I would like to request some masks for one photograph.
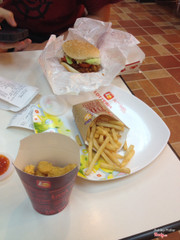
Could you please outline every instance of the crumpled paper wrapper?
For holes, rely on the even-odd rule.
[[[112,23],[106,23],[101,21],[88,18],[80,18],[75,21],[74,27],[69,29],[67,38],[65,41],[62,35],[56,38],[53,34],[50,38],[45,48],[40,55],[39,62],[46,77],[55,95],[74,94],[78,94],[81,92],[86,92],[93,91],[97,89],[101,86],[108,86],[119,73],[125,71],[126,65],[132,61],[129,59],[129,55],[136,63],[135,67],[138,67],[137,62],[141,63],[144,58],[144,54],[138,47],[138,54],[137,49],[138,40],[130,34],[119,30],[115,30],[111,28]],[[70,73],[61,65],[59,61],[63,55],[62,44],[66,41],[73,39],[85,40],[99,48],[102,68],[99,72],[95,73]],[[134,59],[132,58],[132,54],[130,51],[135,50]]]

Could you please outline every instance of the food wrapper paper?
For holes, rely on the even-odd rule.
[[[14,163],[15,168],[30,199],[33,206],[36,211],[42,214],[46,215],[50,215],[55,214],[63,210],[67,205],[69,201],[70,196],[78,171],[80,164],[80,150],[78,144],[70,138],[64,135],[57,133],[49,133],[44,133],[31,135],[21,140],[20,145],[19,151]],[[69,164],[75,164],[78,166],[66,174],[58,177],[42,177],[29,174],[24,172],[23,169],[28,165],[33,165],[37,166],[40,161],[47,161],[51,163],[55,166],[63,167]]]
[[[90,101],[81,103],[73,106],[73,109],[72,109],[75,121],[80,133],[83,140],[84,140],[85,144],[88,144],[86,140],[88,129],[93,121],[94,120],[98,117],[101,116],[108,116],[115,120],[117,120],[123,122],[116,116],[107,108],[105,104],[103,104],[102,100],[99,99],[95,100]],[[126,140],[129,129],[124,123],[123,123],[125,126],[124,131],[121,132],[121,137],[119,140],[120,144],[121,142],[121,148],[120,146],[119,151],[123,146]]]
[[[55,95],[72,94],[78,94],[81,92],[87,92],[96,90],[101,86],[108,86],[117,75],[137,70],[139,66],[142,62],[145,56],[144,54],[137,45],[139,42],[132,34],[118,30],[112,29],[112,23],[107,23],[97,20],[86,18],[80,18],[75,21],[74,27],[69,29],[67,38],[65,41],[62,35],[56,38],[53,34],[49,40],[46,47],[42,52],[39,58],[39,62],[46,77]],[[63,55],[62,45],[66,40],[77,39],[87,41],[99,48],[100,52],[101,62],[102,69],[96,73],[70,73],[60,64],[60,60]]]

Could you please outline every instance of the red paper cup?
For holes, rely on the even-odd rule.
[[[24,172],[16,168],[16,170],[32,203],[34,209],[38,212],[42,214],[49,215],[55,214],[60,212],[67,206],[75,180],[75,179],[77,175],[78,169],[76,166],[76,168],[64,175],[59,177],[40,177],[31,175]]]
[[[21,140],[20,146],[17,157],[14,163],[15,168],[30,199],[33,206],[36,211],[42,214],[49,215],[55,214],[63,210],[67,206],[75,180],[77,175],[80,162],[80,152],[79,145],[69,137],[58,133],[51,133],[46,133],[36,134],[29,136]],[[36,167],[40,161],[46,161],[51,162],[53,166],[60,167],[64,167],[69,164],[74,164],[78,165],[74,169],[67,173],[61,176],[57,177],[44,177],[32,175],[24,172],[24,168],[28,165],[33,165]]]

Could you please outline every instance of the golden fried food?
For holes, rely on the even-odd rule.
[[[65,172],[68,172],[74,169],[74,167],[75,169],[77,165],[75,164],[68,164],[68,165],[64,167]]]
[[[58,167],[54,167],[54,165],[48,174],[48,177],[54,177],[63,175],[69,172],[74,169],[77,165],[75,164],[68,164],[68,165],[62,168]]]
[[[38,176],[46,177],[48,175],[46,175],[42,173],[37,169],[36,168],[35,175]]]
[[[40,161],[37,167],[37,168],[41,173],[45,174],[45,175],[49,173],[49,172],[52,168],[52,163],[50,163],[46,161]]]
[[[27,165],[24,170],[24,172],[28,173],[29,174],[34,175],[35,173],[35,166],[33,165]]]
[[[66,172],[65,173],[64,168],[56,167],[53,166],[49,172],[48,173],[48,177],[54,177],[64,175]]]
[[[24,168],[24,172],[28,173],[29,174],[44,177],[56,177],[61,176],[69,172],[78,166],[75,164],[69,164],[64,167],[60,168],[62,167],[53,166],[52,163],[51,163],[47,161],[40,161],[36,167],[33,165],[28,165]]]

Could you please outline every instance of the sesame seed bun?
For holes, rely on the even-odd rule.
[[[66,41],[62,46],[63,50],[65,53],[65,54],[74,59],[81,60],[94,58],[98,58],[100,57],[100,53],[98,48],[97,48],[93,45],[85,41],[77,40],[68,40],[70,41]]]

